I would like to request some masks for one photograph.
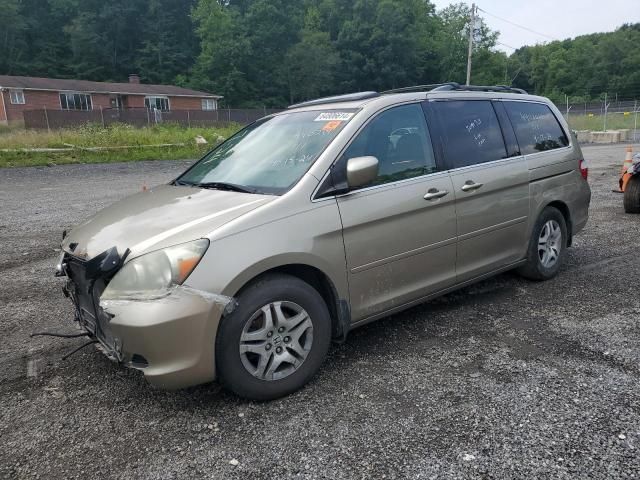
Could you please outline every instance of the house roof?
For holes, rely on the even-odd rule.
[[[205,98],[223,98],[218,95],[171,85],[159,85],[139,83],[121,83],[99,82],[71,79],[60,79],[33,77],[0,75],[0,88],[14,88],[30,90],[69,91],[92,93],[111,93],[122,94],[179,96]]]

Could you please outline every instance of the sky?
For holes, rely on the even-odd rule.
[[[521,46],[569,38],[590,33],[612,31],[624,23],[633,23],[640,22],[640,0],[476,0],[476,4],[488,13],[480,11],[479,13],[491,29],[500,31],[497,48],[508,53]],[[439,10],[454,2],[450,0],[431,0]],[[518,27],[496,18],[496,16],[532,30],[536,33]],[[471,0],[464,3],[471,4]]]

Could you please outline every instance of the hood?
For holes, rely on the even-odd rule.
[[[131,249],[130,259],[146,252],[205,237],[214,230],[252,210],[271,201],[276,197],[235,192],[179,186],[162,185],[126,198],[100,211],[95,215],[69,232],[62,243],[62,249],[80,258],[89,259],[115,246],[119,254],[123,254],[126,249]]]

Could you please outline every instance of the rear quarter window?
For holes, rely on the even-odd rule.
[[[507,102],[503,102],[513,126],[520,150],[523,155],[556,149],[568,146],[569,142],[567,137],[554,114],[548,106],[543,104],[526,102]]]
[[[497,116],[491,102],[482,100],[457,100],[451,101],[433,102],[433,109],[437,117],[443,141],[443,147],[446,164],[450,169],[494,161],[507,157],[506,148]]]

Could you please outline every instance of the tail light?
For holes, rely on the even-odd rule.
[[[587,162],[583,159],[579,159],[579,167],[581,175],[586,181],[588,177],[588,166]]]

